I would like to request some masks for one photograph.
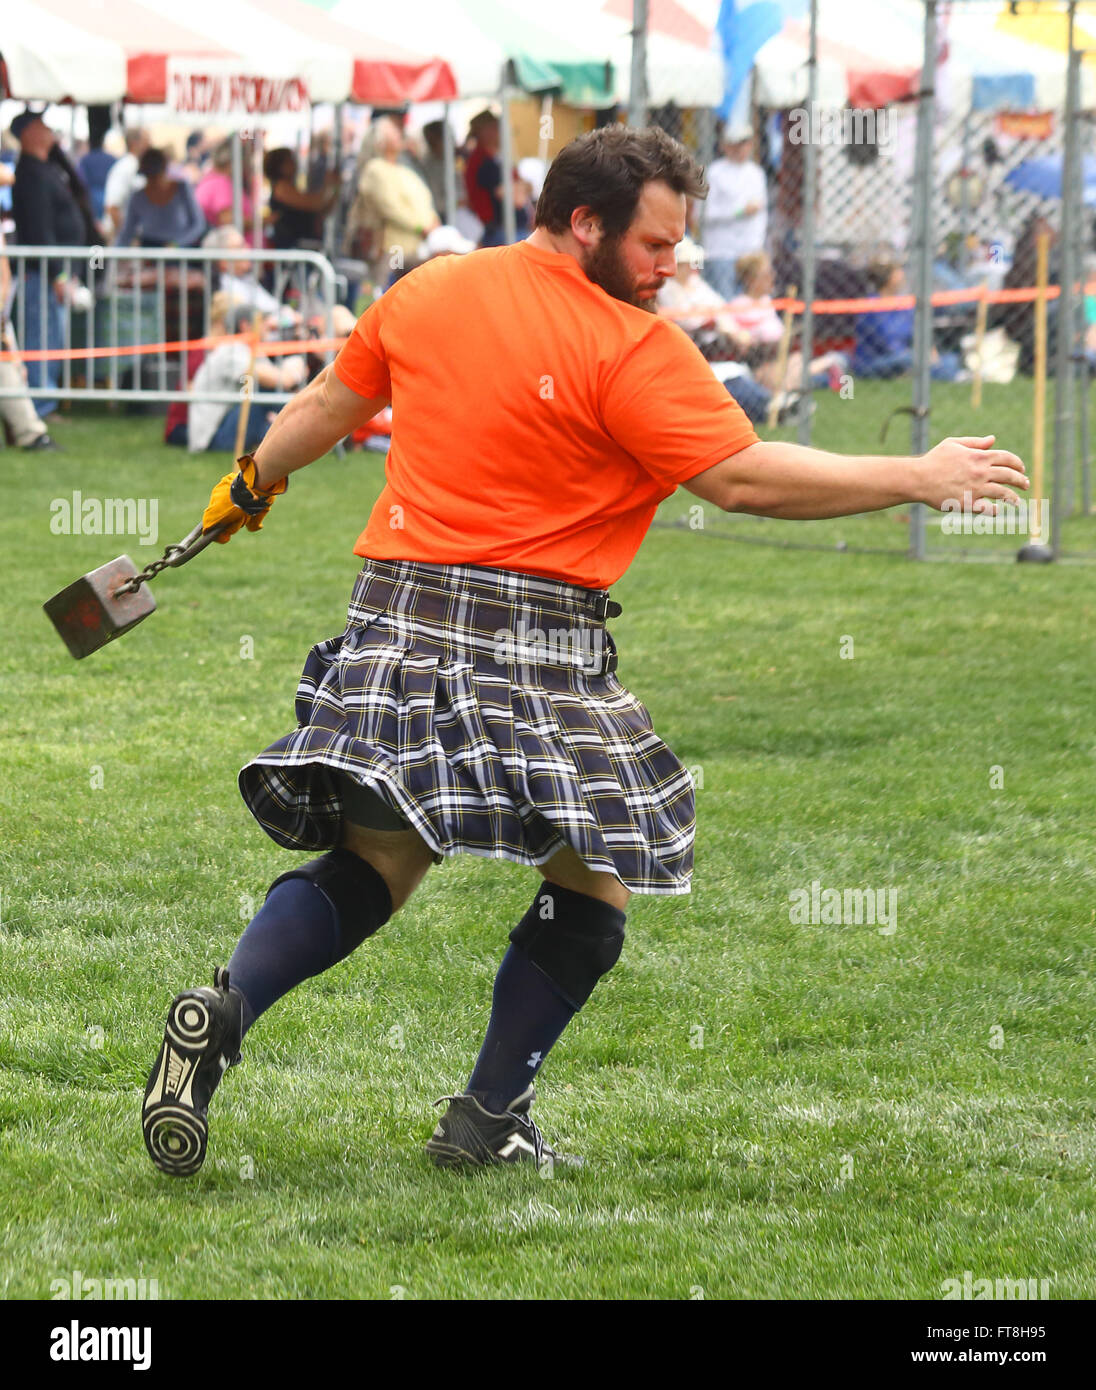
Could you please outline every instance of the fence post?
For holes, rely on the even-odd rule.
[[[934,160],[935,74],[937,53],[936,30],[936,0],[925,0],[924,54],[918,110],[915,185],[917,213],[915,224],[916,273],[913,390],[913,411],[911,425],[911,452],[916,456],[927,450],[930,400],[930,363],[932,344],[932,183]],[[915,502],[910,513],[910,557],[919,560],[926,558],[925,504]]]
[[[511,92],[510,75],[510,61],[506,60],[503,65],[499,93],[500,113],[500,161],[502,170],[503,190],[502,206],[504,242],[511,245],[516,239],[516,213],[514,199],[513,174],[514,163],[513,154],[513,140],[510,101]]]
[[[332,227],[330,260],[334,261],[343,253],[343,225],[344,195],[345,190],[343,178],[344,146],[343,138],[345,114],[345,103],[339,102],[334,105],[333,157],[333,170],[339,175],[339,194],[326,224]]]
[[[450,118],[451,112],[451,102],[445,102],[443,112],[443,134],[445,203],[444,220],[449,225],[454,225],[458,201],[457,194],[454,137]]]
[[[802,359],[801,394],[798,412],[798,442],[803,446],[811,443],[811,361],[813,354],[813,304],[816,278],[815,207],[817,192],[817,147],[814,137],[814,123],[818,89],[817,50],[818,0],[811,0],[808,70],[807,128],[809,136],[805,153],[805,178],[803,224],[802,292],[804,303],[800,343]]]
[[[257,254],[263,250],[263,161],[264,133],[261,127],[257,127],[250,132],[248,181],[251,189],[252,211],[252,243]],[[242,233],[246,235],[246,228],[242,221],[238,226]]]
[[[1075,0],[1070,0],[1068,15],[1068,55],[1064,143],[1062,166],[1060,291],[1056,316],[1055,417],[1050,539],[1053,558],[1058,560],[1061,550],[1061,522],[1072,508],[1072,488],[1067,493],[1067,483],[1072,483],[1073,383],[1072,351],[1074,332],[1073,282],[1076,271],[1074,260],[1075,210],[1075,180],[1079,184],[1077,128],[1078,82],[1081,56],[1074,46]]]
[[[647,0],[633,0],[633,14],[630,91],[628,113],[628,124],[635,128],[644,128],[647,123],[647,51],[648,5]]]
[[[233,225],[243,232],[244,228],[243,215],[243,153],[241,136],[238,131],[230,135],[231,148],[233,206]]]

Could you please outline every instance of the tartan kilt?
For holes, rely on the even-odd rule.
[[[512,571],[465,566],[367,559],[354,585],[345,632],[311,648],[295,697],[298,727],[247,763],[238,776],[244,801],[267,834],[285,848],[318,851],[338,845],[343,814],[340,781],[346,777],[372,790],[421,835],[436,857],[466,853],[535,867],[568,845],[594,870],[614,873],[634,893],[676,895],[690,892],[695,821],[693,779],[653,729],[649,712],[615,677],[617,650],[605,625],[608,594]]]

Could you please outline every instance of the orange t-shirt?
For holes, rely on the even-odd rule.
[[[612,297],[589,280],[573,256],[519,244],[434,259],[402,278],[362,315],[333,365],[339,380],[364,397],[390,399],[394,413],[385,486],[354,549],[361,556],[518,570],[592,588],[607,588],[624,573],[641,544],[658,504],[684,482],[758,439],[747,418],[680,327]]]

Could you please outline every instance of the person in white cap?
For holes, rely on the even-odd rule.
[[[713,161],[707,171],[709,192],[702,219],[706,277],[727,303],[738,290],[734,265],[742,256],[763,250],[767,227],[767,189],[763,170],[753,159],[753,132],[748,124],[732,124],[725,127],[721,138],[722,156]]]
[[[450,225],[441,225],[431,230],[424,239],[422,253],[422,260],[432,259],[438,256],[454,254],[463,255],[476,249],[476,243],[462,235],[458,228]]]
[[[709,360],[719,357],[741,358],[750,346],[749,335],[726,309],[724,296],[708,280],[709,263],[703,252],[690,237],[686,236],[675,248],[676,274],[661,286],[658,297],[659,310],[675,320],[701,349]]]
[[[406,266],[391,273],[389,288],[413,270],[431,260],[441,257],[453,255],[463,256],[477,249],[477,243],[464,236],[458,228],[447,224],[443,224],[432,229],[423,239],[420,244],[418,260],[411,266]],[[388,290],[378,291],[378,296]]]

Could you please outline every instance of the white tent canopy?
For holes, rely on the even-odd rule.
[[[818,0],[819,103],[824,106],[868,105],[909,98],[917,91],[924,48],[924,5],[918,0],[876,0],[870,7],[859,0]],[[1060,109],[1065,101],[1065,54],[1003,33],[995,21],[1004,6],[989,3],[971,7],[955,6],[938,18],[938,37],[947,54],[938,68],[938,102],[942,111],[961,111],[994,100],[993,92],[1000,91],[999,104],[1016,104],[1018,91],[1030,94],[1021,104],[1043,110]],[[761,104],[782,109],[803,104],[808,99],[808,20],[801,18],[788,20],[781,32],[760,48],[755,58],[756,94]],[[1082,69],[1083,105],[1096,104],[1096,73]]]
[[[254,120],[281,112],[300,111],[307,103],[445,98],[455,93],[452,74],[442,61],[407,48],[403,35],[389,43],[368,31],[333,24],[324,12],[295,0],[162,0],[21,0],[6,7],[0,27],[0,54],[4,59],[10,96],[23,100],[104,104],[123,99],[139,104],[177,104],[179,95],[194,94],[194,109],[179,107],[189,118],[199,117],[200,97],[209,97],[209,115]]]
[[[590,40],[585,24],[567,30],[551,24],[549,15],[530,11],[529,5],[510,5],[504,0],[414,0],[414,17],[422,32],[429,35],[431,47],[445,57],[454,73],[461,98],[483,98],[499,94],[508,65],[514,63],[516,84],[528,91],[547,91],[560,86],[559,75],[552,70],[553,62],[572,70],[586,66],[597,70],[608,57],[607,49]],[[371,7],[365,20],[359,0],[338,0],[329,11],[331,18],[347,25],[367,21],[370,32],[396,43],[407,31],[408,14],[397,7]],[[598,86],[604,87],[603,73],[599,72]]]
[[[107,104],[122,97],[126,88],[127,64],[124,50],[116,43],[98,36],[90,28],[30,3],[6,6],[0,38],[0,49],[6,65],[10,90],[17,98],[59,102],[69,97],[82,104]]]
[[[647,66],[648,102],[654,107],[672,103],[684,108],[717,106],[722,102],[724,87],[723,59],[712,31],[718,0],[713,7],[704,0],[691,0],[690,5],[664,12],[653,6],[647,36]],[[553,0],[537,21],[562,32],[581,32],[587,45],[601,50],[614,66],[617,102],[627,106],[631,96],[632,24],[631,6],[610,0]],[[522,9],[522,0],[506,0],[514,9]]]
[[[766,42],[758,52],[755,61],[756,99],[759,104],[776,109],[786,109],[804,105],[808,99],[807,47],[781,32]],[[845,66],[835,59],[820,53],[818,57],[817,98],[820,105],[827,108],[840,108],[846,105],[848,84]]]
[[[422,33],[429,33],[431,47],[446,58],[456,77],[458,90],[462,97],[483,97],[498,93],[506,55],[501,44],[469,24],[459,7],[450,0],[415,0],[414,18]],[[395,42],[407,33],[408,13],[401,7],[379,5],[370,8],[368,20],[370,30],[382,38]],[[341,23],[352,26],[363,16],[360,0],[337,0],[329,12],[332,18]]]
[[[616,102],[627,106],[631,93],[632,26],[631,9],[615,0],[559,0],[531,12],[528,0],[498,0],[498,8],[512,16],[515,31],[520,26],[528,30],[528,52],[546,63],[578,54],[590,61],[612,63]],[[706,0],[690,0],[690,8],[681,6],[676,33],[656,26],[661,11],[654,11],[648,35],[648,101],[652,106],[717,107],[723,98],[723,61],[709,21],[691,11]],[[455,72],[462,97],[498,94],[502,66],[512,49],[486,22],[486,13],[468,0],[416,0],[416,10],[433,48],[445,55]],[[407,29],[405,13],[379,9],[369,17],[370,28],[391,39]],[[359,0],[339,0],[331,11],[331,17],[349,22]],[[674,11],[666,19],[673,27]]]

